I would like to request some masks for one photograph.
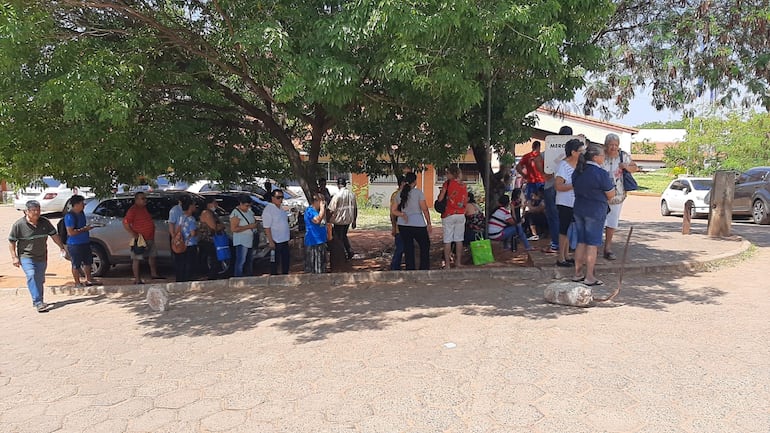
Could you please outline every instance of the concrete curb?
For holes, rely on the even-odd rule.
[[[519,280],[539,281],[543,282],[554,279],[563,279],[571,277],[573,272],[572,268],[558,268],[550,267],[516,267],[466,268],[448,272],[444,270],[414,271],[386,271],[316,274],[298,274],[237,278],[221,280],[135,285],[101,286],[79,288],[52,286],[46,289],[53,294],[76,295],[143,295],[149,287],[158,286],[164,287],[171,293],[182,293],[212,290],[245,289],[256,286],[265,287],[297,287],[311,284],[329,286],[375,283],[404,283],[469,280],[477,279],[482,275],[486,278],[510,278],[514,275]],[[689,260],[670,263],[642,263],[626,264],[624,274],[644,274],[670,272],[698,272],[707,270],[710,266],[722,261],[740,256],[751,248],[752,244],[744,238],[739,246],[729,251],[700,260]],[[0,295],[17,295],[30,296],[27,287],[21,288],[0,289]],[[620,270],[620,264],[597,264],[597,270],[603,273],[614,273]]]

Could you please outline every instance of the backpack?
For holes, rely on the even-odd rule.
[[[57,232],[61,240],[62,244],[66,245],[67,244],[68,234],[66,229],[65,218],[66,213],[58,222],[57,225]]]

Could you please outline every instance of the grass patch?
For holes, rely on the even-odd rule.
[[[634,177],[638,184],[640,192],[644,192],[658,194],[662,194],[662,193],[674,177],[663,170],[657,170],[657,171],[645,173],[634,173]]]
[[[390,213],[389,208],[381,207],[376,208],[374,207],[360,207],[358,211],[357,228],[369,230],[391,230],[390,219]],[[435,226],[440,224],[441,219],[439,214],[432,210],[430,211],[431,219],[431,223]]]

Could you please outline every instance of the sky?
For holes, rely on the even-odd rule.
[[[668,110],[657,111],[651,104],[651,98],[648,92],[640,93],[630,102],[629,111],[625,116],[619,117],[613,117],[609,119],[611,122],[633,127],[643,123],[656,121],[663,122],[676,120],[680,120],[682,116],[682,112],[675,112]]]

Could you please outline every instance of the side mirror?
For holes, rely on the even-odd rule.
[[[688,187],[684,187],[683,192],[685,194],[689,194],[690,192],[690,188]]]

